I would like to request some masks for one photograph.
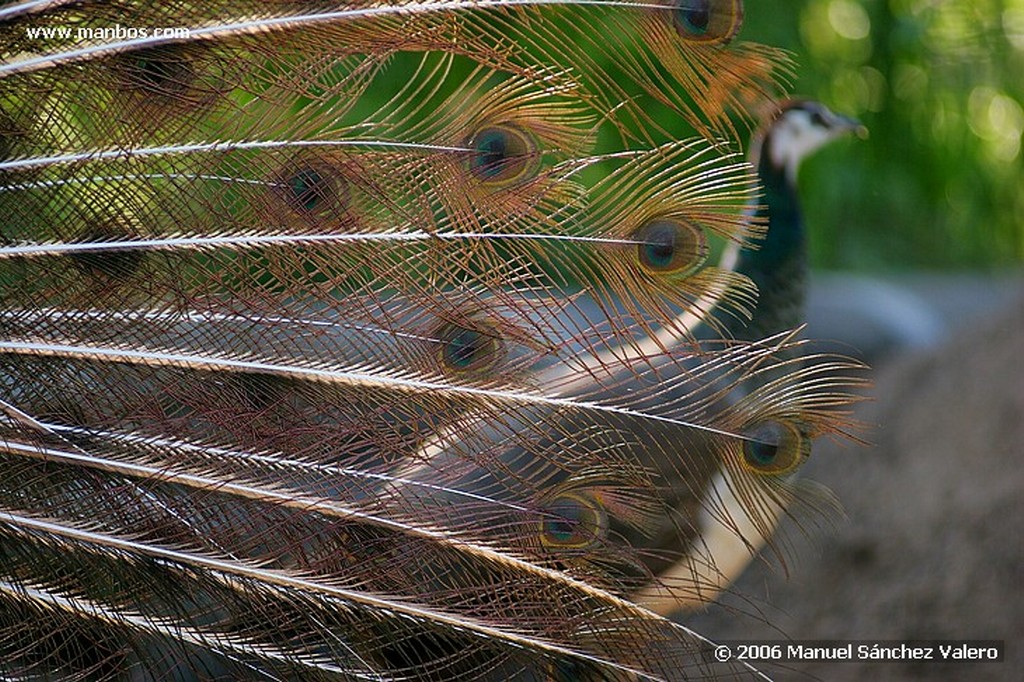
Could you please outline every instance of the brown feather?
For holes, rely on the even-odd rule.
[[[704,638],[642,604],[654,592],[672,607],[702,603],[732,577],[703,543],[708,518],[752,552],[771,538],[779,511],[806,498],[790,476],[819,434],[842,433],[857,367],[836,358],[791,365],[789,334],[754,344],[717,340],[715,315],[742,315],[756,297],[748,279],[707,263],[716,243],[750,244],[764,231],[743,210],[756,199],[753,174],[733,150],[734,118],[773,94],[787,64],[775,50],[731,42],[743,19],[739,1],[683,7],[666,3],[455,2],[66,2],[5,5],[0,17],[0,675],[44,679],[680,679],[755,676],[744,664],[714,662]],[[669,140],[650,111],[666,109],[695,128],[696,140]],[[724,475],[743,518],[712,487]],[[188,34],[154,35],[173,26]]]

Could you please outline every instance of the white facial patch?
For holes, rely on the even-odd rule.
[[[789,180],[795,181],[800,162],[843,132],[841,128],[837,129],[813,120],[812,113],[806,110],[795,108],[784,112],[773,127],[768,151],[772,162],[775,166],[784,168]]]

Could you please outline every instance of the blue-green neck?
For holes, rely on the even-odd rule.
[[[745,339],[759,339],[799,325],[803,321],[807,263],[807,248],[805,230],[795,181],[785,169],[773,165],[768,147],[770,135],[760,156],[758,172],[764,194],[756,215],[767,219],[768,231],[758,250],[742,250],[736,269],[750,278],[758,286],[758,303],[750,323],[745,327],[732,330],[735,337]]]
[[[785,169],[773,165],[766,150],[760,158],[758,174],[763,190],[764,196],[756,215],[760,218],[767,218],[768,231],[758,250],[744,250],[741,259],[751,266],[770,272],[777,266],[790,261],[795,257],[806,258],[806,240],[803,218],[795,182],[789,178]]]

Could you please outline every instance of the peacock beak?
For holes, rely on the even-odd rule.
[[[838,136],[852,133],[861,139],[867,139],[869,136],[869,131],[867,127],[857,119],[851,117],[833,113],[832,118],[829,122],[831,130]]]

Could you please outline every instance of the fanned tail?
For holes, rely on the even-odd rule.
[[[738,116],[771,94],[785,59],[770,48],[731,43],[742,21],[742,3],[550,1],[192,3],[25,2],[0,8],[0,588],[0,674],[30,679],[692,679],[759,675],[741,663],[717,662],[703,637],[663,617],[672,608],[706,603],[771,536],[777,519],[804,490],[792,477],[817,435],[843,433],[858,367],[829,357],[800,366],[787,359],[796,342],[787,333],[754,344],[696,338],[695,329],[720,330],[716,315],[743,316],[757,296],[747,278],[709,264],[722,241],[750,245],[764,232],[743,210],[757,200],[753,173],[730,149]],[[693,140],[669,140],[656,113],[667,110],[697,130]],[[725,559],[712,535],[742,550]]]

